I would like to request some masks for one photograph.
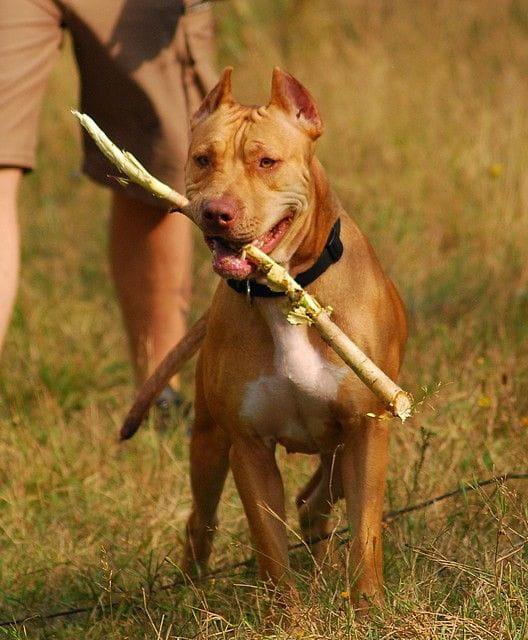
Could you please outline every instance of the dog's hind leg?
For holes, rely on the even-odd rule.
[[[329,544],[328,538],[330,531],[329,517],[333,504],[343,496],[339,450],[332,455],[322,455],[319,467],[307,484],[297,497],[296,502],[303,539],[311,545],[311,551],[318,564],[322,563],[326,556]]]
[[[188,574],[205,572],[212,547],[212,541],[217,525],[216,511],[229,467],[229,456],[230,442],[228,437],[211,419],[202,399],[198,398],[195,407],[195,420],[191,436],[190,455],[190,469],[193,504],[186,530],[187,538],[183,556],[182,568]]]

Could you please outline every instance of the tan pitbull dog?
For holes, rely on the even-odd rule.
[[[328,518],[333,502],[344,496],[350,527],[350,564],[356,602],[363,596],[379,601],[383,598],[381,523],[387,463],[388,423],[366,417],[383,411],[381,404],[310,327],[288,325],[282,310],[286,298],[251,295],[256,271],[240,254],[241,245],[252,242],[297,276],[317,263],[339,218],[343,251],[308,287],[309,292],[334,309],[333,319],[392,379],[398,376],[407,329],[404,308],[393,284],[384,273],[369,243],[343,210],[314,154],[314,144],[323,127],[314,99],[295,78],[276,68],[273,74],[271,102],[265,107],[248,107],[235,102],[231,94],[231,69],[226,70],[195,116],[186,177],[190,213],[212,251],[214,269],[222,278],[212,302],[206,333],[197,364],[195,414],[191,443],[192,512],[188,523],[184,567],[205,569],[211,550],[217,507],[227,473],[230,466],[247,516],[262,578],[293,590],[289,572],[283,483],[275,458],[275,447],[320,456],[319,468],[297,498],[302,535],[307,542],[328,534]],[[227,281],[250,280],[234,291]]]

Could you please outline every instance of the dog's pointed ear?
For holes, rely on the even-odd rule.
[[[321,134],[323,130],[323,124],[315,101],[307,89],[292,76],[275,66],[273,73],[270,105],[274,105],[280,108],[293,118],[297,125],[304,129],[313,140],[317,139]]]
[[[224,70],[219,81],[211,91],[207,94],[199,108],[191,119],[191,128],[194,128],[199,122],[212,113],[222,104],[233,104],[234,102],[231,92],[231,82],[233,67],[227,67]]]

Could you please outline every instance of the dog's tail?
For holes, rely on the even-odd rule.
[[[172,376],[176,374],[181,368],[198,350],[204,338],[206,332],[208,316],[207,310],[195,323],[186,334],[167,355],[139,390],[135,401],[128,413],[120,432],[120,439],[125,440],[130,438],[136,433],[141,423],[147,415],[150,407],[153,402],[167,384]]]

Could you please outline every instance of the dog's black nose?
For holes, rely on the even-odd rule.
[[[226,229],[232,226],[239,215],[240,209],[239,204],[233,199],[224,196],[219,198],[209,200],[204,203],[202,211],[202,217],[204,226],[210,231]]]

